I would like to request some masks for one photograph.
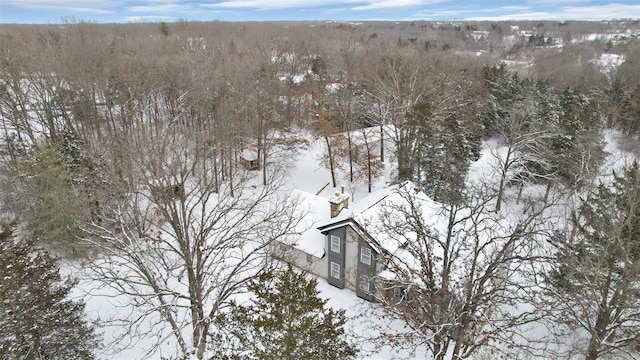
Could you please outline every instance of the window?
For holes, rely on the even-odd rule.
[[[282,253],[286,252],[287,248],[287,247],[284,243],[280,243],[279,247],[281,252],[284,252]]]
[[[331,262],[330,265],[330,275],[331,277],[336,279],[340,279],[340,264],[333,262]]]
[[[306,257],[308,263],[312,263],[313,261],[313,256],[311,254],[307,254]]]
[[[372,255],[371,249],[367,247],[363,246],[362,245],[361,250],[360,261],[365,264],[370,265],[371,265]]]
[[[333,252],[340,253],[340,239],[338,236],[332,235],[330,237],[330,250]]]
[[[363,292],[368,293],[370,293],[371,289],[371,283],[368,281],[364,281],[362,285],[362,288]]]

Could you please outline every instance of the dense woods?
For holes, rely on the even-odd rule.
[[[176,343],[174,357],[275,358],[287,348],[248,343],[243,328],[265,344],[273,340],[263,327],[277,334],[286,323],[255,324],[272,318],[278,299],[261,291],[269,285],[288,295],[289,302],[308,298],[310,312],[290,313],[298,317],[324,313],[323,334],[331,334],[345,356],[353,357],[358,351],[345,339],[345,314],[326,309],[327,303],[317,298],[316,281],[307,282],[290,268],[285,272],[267,255],[270,244],[297,235],[306,209],[280,191],[294,155],[314,141],[322,144],[324,152],[318,163],[330,170],[329,186],[337,188],[339,174],[371,193],[377,179],[388,173],[390,183],[413,182],[440,211],[427,219],[407,191],[408,207],[392,205],[370,225],[407,246],[406,251],[421,262],[418,270],[391,256],[384,261],[400,282],[381,285],[377,305],[383,316],[404,321],[408,330],[400,335],[383,331],[374,339],[379,346],[424,346],[435,359],[459,359],[480,356],[486,349],[559,359],[577,354],[587,358],[636,358],[640,347],[640,254],[639,175],[637,161],[614,171],[607,165],[605,132],[617,133],[620,147],[640,157],[640,24],[636,22],[580,23],[537,22],[491,23],[374,22],[254,23],[194,22],[123,24],[93,24],[80,21],[54,25],[2,25],[0,33],[0,219],[5,225],[0,246],[23,253],[2,252],[2,261],[8,264],[31,251],[42,264],[42,276],[55,283],[57,270],[40,246],[81,270],[79,275],[128,298],[124,303],[140,312],[107,319],[97,326],[120,326],[119,337],[152,339],[146,356],[158,356],[157,349],[168,339]],[[34,294],[72,314],[74,323],[59,325],[81,330],[83,359],[100,347],[91,327],[78,318],[82,305],[63,301],[71,285],[63,285],[57,293]],[[470,183],[469,171],[485,150],[496,161],[489,179]],[[523,327],[533,323],[545,324],[555,338],[529,339]],[[570,349],[540,344],[562,341],[573,330],[583,340]],[[318,338],[317,328],[308,334],[284,334],[301,346],[305,336]],[[256,308],[239,306],[238,299],[257,294]],[[18,354],[8,343],[10,334],[3,327],[0,348]],[[3,295],[21,289],[2,280]],[[10,309],[20,299],[6,296],[1,305]],[[115,351],[125,342],[117,341],[100,345]],[[11,268],[0,268],[0,278],[6,280]],[[317,342],[317,351],[327,351],[328,344]],[[258,171],[246,170],[252,160]],[[23,238],[25,250],[14,244]]]

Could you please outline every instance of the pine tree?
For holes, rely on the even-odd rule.
[[[586,359],[595,359],[608,354],[623,358],[626,353],[630,359],[640,344],[640,293],[636,285],[640,282],[640,168],[635,161],[622,175],[614,174],[613,184],[602,184],[584,200],[571,219],[574,225],[573,236],[556,235],[552,240],[558,249],[555,268],[549,273],[549,282],[553,287],[551,293],[556,297],[557,303],[554,307],[558,310],[557,318],[571,326],[580,327],[590,335],[585,348]]]
[[[35,232],[40,242],[61,252],[75,255],[79,245],[75,240],[81,233],[78,223],[82,220],[86,220],[90,215],[89,202],[87,194],[81,187],[74,184],[73,177],[63,156],[52,146],[47,144],[33,146],[30,156],[24,161],[19,170],[24,174],[23,186],[24,190],[23,196],[30,205],[23,210],[23,214],[28,230]]]
[[[544,82],[512,75],[502,65],[484,68],[484,76],[491,101],[489,110],[485,115],[486,135],[501,137],[517,157],[510,160],[519,168],[509,169],[517,174],[516,181],[543,181],[550,185],[552,180],[573,187],[586,183],[595,175],[604,158],[602,135],[603,123],[603,113],[594,100],[574,89],[568,89],[558,94]]]
[[[337,311],[326,307],[327,300],[318,298],[317,279],[307,280],[305,274],[296,272],[290,265],[286,270],[265,272],[247,286],[255,295],[254,303],[247,307],[235,304],[226,321],[227,326],[233,326],[232,332],[241,345],[232,358],[247,358],[264,360],[325,359],[353,359],[358,351],[344,339],[344,325],[346,321],[344,310]]]
[[[596,102],[576,90],[568,89],[561,93],[558,100],[560,109],[558,116],[554,118],[556,122],[550,122],[545,125],[556,129],[556,135],[549,144],[552,153],[551,158],[555,163],[555,172],[557,177],[566,184],[572,186],[581,185],[585,180],[593,177],[604,159],[604,143],[602,139],[603,116]]]
[[[619,110],[617,121],[617,126],[625,135],[638,138],[640,139],[640,83],[630,93]]]
[[[12,227],[5,227],[0,234],[0,301],[0,351],[3,359],[94,359],[93,350],[97,348],[99,341],[93,327],[83,318],[84,303],[69,299],[69,293],[74,285],[73,281],[62,281],[56,261],[46,252],[35,247],[35,239],[19,239],[14,235]]]
[[[416,129],[413,133],[412,156],[412,175],[409,179],[419,183],[427,194],[437,201],[452,204],[461,202],[461,193],[465,186],[465,180],[471,161],[476,160],[479,153],[479,137],[475,136],[471,130],[469,125],[460,119],[460,115],[455,113],[440,119],[433,116],[431,104],[420,103],[413,106],[407,114],[407,122]]]

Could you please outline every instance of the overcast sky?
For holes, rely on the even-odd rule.
[[[59,23],[65,20],[81,20],[102,23],[150,22],[184,20],[208,21],[213,20],[231,21],[312,20],[479,20],[603,20],[627,18],[640,19],[640,0],[523,0],[519,1],[485,0],[450,1],[444,0],[233,0],[22,0],[0,0],[0,23]]]

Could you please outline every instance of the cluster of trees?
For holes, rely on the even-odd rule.
[[[533,293],[543,288],[548,301],[574,305],[565,299],[578,287],[586,289],[572,308],[555,307],[554,319],[570,327],[580,324],[590,337],[587,353],[592,358],[637,346],[637,313],[627,311],[637,304],[638,262],[630,247],[637,246],[639,214],[632,199],[637,199],[637,170],[634,166],[614,178],[614,186],[593,187],[604,157],[602,131],[606,126],[619,128],[632,142],[640,137],[640,88],[631,85],[638,68],[625,67],[624,76],[604,77],[594,88],[557,86],[544,76],[534,79],[509,72],[505,65],[487,66],[448,47],[408,46],[346,26],[292,29],[274,24],[176,24],[102,25],[77,23],[58,28],[36,28],[3,35],[0,39],[0,135],[0,208],[30,235],[16,242],[8,231],[0,241],[1,246],[38,243],[59,255],[74,258],[90,269],[90,278],[124,296],[123,304],[136,310],[137,317],[113,318],[102,324],[122,327],[117,337],[156,337],[156,345],[172,338],[179,356],[271,359],[284,356],[316,358],[329,351],[344,358],[355,357],[355,348],[344,340],[344,313],[326,310],[326,301],[318,300],[314,282],[290,270],[278,271],[268,255],[269,244],[297,235],[303,213],[296,201],[279,192],[290,160],[311,134],[327,146],[322,161],[331,171],[334,188],[341,173],[371,189],[389,157],[393,158],[393,181],[411,180],[442,207],[436,217],[423,219],[420,206],[406,193],[410,208],[390,206],[379,222],[380,230],[398,239],[421,264],[418,270],[392,258],[388,266],[401,281],[388,286],[379,300],[390,316],[403,318],[411,330],[411,340],[427,345],[436,358],[464,358],[487,346],[516,345],[523,326],[546,317]],[[495,181],[469,186],[468,172],[486,139],[497,140]],[[73,314],[68,316],[86,341],[77,343],[88,359],[96,343],[92,328],[80,320],[81,305],[63,301],[71,289],[66,285],[55,295],[42,295]],[[577,200],[572,225],[556,226],[558,201]],[[237,164],[243,150],[255,150],[260,166],[260,179]],[[606,275],[593,291],[600,290],[600,311],[593,312],[585,275]],[[612,256],[597,266],[585,258],[605,251]],[[605,224],[594,215],[606,209],[611,215]],[[434,218],[447,225],[442,233],[434,232]],[[535,194],[521,194],[530,186],[543,189]],[[254,297],[249,307],[238,299]],[[423,31],[421,26],[409,25],[408,31]],[[566,194],[587,194],[584,201]],[[434,29],[458,34],[462,29]],[[537,309],[518,311],[525,303]],[[618,245],[608,244],[615,234]],[[410,287],[419,278],[420,287]]]
[[[410,164],[404,178],[415,182],[429,197],[422,196],[412,188],[401,190],[402,201],[389,201],[370,225],[372,232],[404,249],[397,254],[381,254],[380,259],[394,276],[390,282],[387,274],[378,281],[379,300],[388,316],[402,319],[410,330],[396,334],[381,330],[384,339],[397,346],[427,346],[436,359],[464,359],[486,348],[511,349],[534,356],[562,357],[581,352],[589,360],[611,355],[631,359],[637,355],[640,268],[634,247],[638,247],[638,162],[628,164],[610,179],[600,168],[605,157],[603,137],[607,109],[595,95],[576,89],[554,89],[545,82],[510,73],[503,65],[484,68],[483,74],[488,101],[480,118],[494,168],[490,178],[475,182],[467,178],[468,167],[475,155],[473,137],[464,139],[475,128],[469,122],[450,132],[444,127],[431,130],[438,121],[428,104],[414,103],[404,118],[407,123],[418,122],[412,145],[441,141],[431,148],[412,148],[423,162],[445,153],[450,155],[430,164],[419,161]],[[564,344],[553,347],[550,338],[536,339],[535,331],[525,336],[527,325],[545,322],[561,342],[576,332],[583,341],[571,346]],[[443,172],[449,177],[441,182]],[[523,347],[523,335],[528,345]]]
[[[515,206],[495,212],[497,192],[486,188],[469,188],[464,189],[465,200],[452,204],[437,203],[411,188],[401,190],[402,201],[389,201],[368,226],[387,241],[395,241],[403,250],[393,254],[380,254],[378,261],[386,262],[389,273],[378,279],[377,298],[383,309],[381,316],[402,320],[407,327],[399,332],[381,328],[374,340],[402,348],[427,347],[435,359],[459,359],[482,356],[484,351],[491,348],[491,358],[515,356],[553,358],[583,357],[587,359],[608,358],[632,359],[637,357],[640,331],[640,295],[637,287],[640,280],[640,263],[637,250],[640,237],[639,166],[637,161],[613,175],[611,181],[589,189],[570,214],[569,223],[563,224],[557,212],[567,206],[549,198],[544,191],[529,195],[522,208]]]

